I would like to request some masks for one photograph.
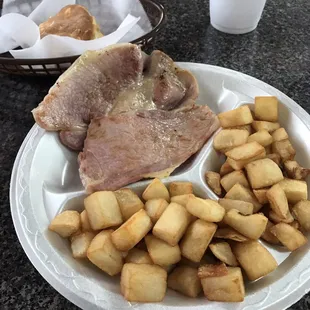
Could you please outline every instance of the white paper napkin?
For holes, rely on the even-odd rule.
[[[87,50],[96,50],[118,42],[128,42],[135,39],[151,30],[152,28],[149,20],[139,0],[94,0],[88,1],[84,0],[80,1],[70,0],[43,0],[42,2],[22,0],[4,0],[3,11],[3,15],[0,19],[0,54],[9,51],[16,58],[47,58],[77,55],[81,54]],[[64,6],[76,3],[86,6],[92,15],[94,15],[101,29],[105,35],[101,38],[87,41],[77,40],[73,38],[54,35],[48,35],[41,40],[38,25],[59,12]],[[12,50],[19,46],[23,48],[20,50]],[[20,14],[11,12],[20,12]],[[27,17],[21,14],[29,15]]]

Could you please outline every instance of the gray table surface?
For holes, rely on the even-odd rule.
[[[224,34],[217,31],[210,26],[208,0],[161,0],[166,5],[168,13],[168,21],[165,28],[160,34],[156,42],[155,47],[166,52],[175,60],[184,61],[198,62],[221,66],[240,71],[267,82],[285,93],[310,113],[310,0],[268,0],[262,18],[257,29],[252,33],[237,36]],[[10,207],[8,194],[11,171],[16,154],[25,136],[33,124],[33,120],[30,112],[42,99],[55,80],[48,78],[30,78],[11,76],[0,74],[0,250],[1,255],[0,264],[0,309],[78,309],[63,297],[46,282],[31,264],[18,241],[13,225],[10,213]],[[289,309],[310,309],[310,295],[308,294]]]

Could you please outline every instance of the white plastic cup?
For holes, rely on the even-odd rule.
[[[262,14],[266,1],[267,0],[210,0],[210,11],[211,25],[218,30],[226,33],[235,34],[242,34],[250,32],[254,30],[257,26]]]

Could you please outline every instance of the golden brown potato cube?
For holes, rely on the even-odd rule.
[[[180,244],[180,248],[181,250],[182,256],[187,258],[194,262],[200,262],[217,228],[217,225],[213,223],[209,223],[204,221],[200,219],[198,219],[190,225],[187,230]]]
[[[298,230],[290,225],[286,223],[281,222],[276,225],[273,226],[270,230],[279,240],[281,243],[291,251],[293,251],[297,249],[307,243],[307,238]]]
[[[85,232],[73,237],[71,240],[71,246],[72,254],[74,258],[86,258],[87,256],[87,251],[90,244],[95,235],[93,232]]]
[[[198,276],[201,280],[202,279],[209,277],[217,277],[224,276],[228,274],[228,270],[227,266],[223,263],[218,264],[211,264],[207,263],[202,265],[198,268]]]
[[[199,279],[197,274],[198,270],[195,268],[187,266],[179,266],[174,269],[172,273],[168,276],[168,287],[187,296],[195,298],[196,297],[197,297],[202,290],[200,279]]]
[[[67,210],[57,215],[51,222],[49,226],[49,230],[53,231],[62,237],[65,238],[69,237],[78,231],[80,228],[81,223],[80,218],[80,214],[76,211],[71,210]]]
[[[229,164],[227,161],[227,159],[224,164],[221,166],[220,171],[220,176],[223,176],[229,173],[234,171],[234,170]]]
[[[292,208],[292,212],[298,222],[304,230],[309,231],[310,231],[310,201],[306,200],[304,200],[299,202]]]
[[[265,151],[264,147],[255,141],[253,142],[247,143],[240,146],[236,147],[225,153],[226,156],[232,159],[237,161],[242,160],[246,160],[254,157],[260,154]]]
[[[260,97],[255,97],[255,105],[254,109],[255,113],[255,118],[258,120],[274,122],[278,121],[278,101],[276,97],[272,96],[258,96]]]
[[[245,215],[249,215],[254,213],[253,212],[254,207],[252,203],[239,200],[236,200],[224,198],[223,199],[219,199],[218,203],[223,207],[225,208],[226,212],[232,209],[234,209],[238,210],[241,214]]]
[[[281,170],[277,164],[269,158],[264,158],[266,159],[261,159],[250,163],[245,166],[248,178],[252,188],[254,189],[258,189],[274,185],[280,181],[284,178]]]
[[[235,267],[239,265],[237,260],[230,247],[229,243],[225,242],[219,242],[215,243],[211,243],[209,246],[210,249],[214,256],[224,263],[228,265],[233,266]]]
[[[171,182],[169,185],[169,192],[171,197],[176,196],[188,194],[193,194],[193,186],[191,182]]]
[[[145,237],[145,241],[147,246],[147,249],[153,262],[158,265],[163,266],[167,266],[175,264],[181,260],[181,253],[179,245],[172,246],[162,240],[157,238],[150,234]]]
[[[253,121],[252,126],[255,131],[266,130],[270,133],[271,133],[280,128],[280,124],[276,122],[260,121]]]
[[[272,160],[279,166],[281,162],[281,158],[279,154],[271,153],[272,154],[268,154],[267,153],[266,158],[268,158]]]
[[[249,132],[247,130],[233,129],[223,129],[214,137],[213,144],[214,149],[221,152],[225,152],[237,146],[238,146],[242,145],[246,143],[249,136]]]
[[[227,239],[235,241],[240,242],[248,241],[249,239],[241,234],[235,230],[229,227],[225,228],[218,228],[214,235],[215,238]]]
[[[228,267],[228,274],[223,276],[213,277],[207,277],[201,280],[202,285],[204,294],[208,300],[212,301],[225,302],[243,302],[245,295],[245,291],[243,279],[240,267]]]
[[[179,241],[182,237],[186,230],[186,229],[190,222],[191,216],[189,212],[182,206],[176,203],[171,202],[168,206],[159,219],[155,225],[152,231],[155,236],[160,239],[165,241],[172,246],[177,245]]]
[[[285,129],[284,128],[280,128],[276,130],[272,133],[273,142],[274,141],[279,141],[289,139],[289,137]]]
[[[206,183],[216,195],[220,196],[222,193],[221,185],[220,182],[220,178],[221,180],[220,174],[212,171],[207,171],[205,174]]]
[[[122,216],[125,221],[131,217],[134,214],[144,207],[144,205],[136,193],[134,193],[131,189],[125,188],[124,188],[114,192],[115,195],[119,205]]]
[[[272,144],[273,140],[272,136],[271,136],[267,130],[260,130],[250,136],[249,136],[247,141],[248,143],[251,142],[255,141],[257,142],[264,147],[265,147]]]
[[[310,176],[310,169],[304,168],[299,165],[296,161],[294,161],[288,160],[284,162],[284,168],[286,173],[288,177],[294,179],[301,180],[305,179],[309,174]]]
[[[84,209],[80,214],[81,226],[81,230],[84,232],[92,232],[94,231],[91,226],[89,220],[87,213],[86,209],[85,211]]]
[[[264,204],[268,203],[267,192],[270,189],[268,188],[263,188],[261,189],[254,189],[253,192],[259,203]]]
[[[261,153],[254,157],[248,159],[242,160],[235,160],[231,158],[229,158],[228,156],[227,161],[231,167],[235,170],[240,170],[242,169],[249,163],[266,157],[266,153],[264,148]]]
[[[253,211],[253,213],[255,213],[259,211],[262,206],[262,204],[260,204],[254,195],[251,190],[245,187],[240,184],[235,184],[227,193],[225,197],[226,198],[234,200],[239,200],[247,202],[252,203],[254,208]]]
[[[145,251],[137,248],[132,248],[128,253],[125,259],[125,263],[145,264],[153,264],[153,262],[148,252]]]
[[[259,213],[245,216],[241,214],[236,210],[232,209],[226,213],[224,218],[224,222],[240,233],[244,236],[250,239],[258,239],[262,234],[265,230],[268,220],[263,214]]]
[[[152,223],[150,218],[144,209],[141,209],[130,218],[116,230],[112,234],[111,238],[116,248],[121,251],[127,251],[131,249],[143,239],[152,227]]]
[[[187,211],[191,214],[203,220],[210,222],[220,222],[223,218],[225,214],[225,209],[221,206],[215,201],[210,199],[203,199],[195,197],[190,197],[186,206]]]
[[[250,110],[248,106],[242,106],[238,108],[233,110],[232,110],[220,113],[218,116],[220,123],[221,127],[226,128],[244,125],[250,124],[253,122],[253,118]]]
[[[167,272],[162,268],[160,266],[147,264],[140,264],[126,263],[122,269],[120,285],[121,287],[121,292],[125,299],[130,302],[158,302],[162,301],[165,295],[167,287]]]
[[[104,230],[97,234],[92,240],[88,248],[87,252],[87,256],[90,261],[99,268],[111,276],[118,274],[122,270],[123,264],[123,256],[121,252],[117,250],[112,242],[111,237],[113,230]]]
[[[270,204],[271,209],[281,218],[285,218],[289,210],[288,201],[286,197],[285,193],[281,186],[278,184],[274,184],[267,192],[267,197]]]
[[[302,200],[307,200],[308,196],[307,182],[300,180],[294,180],[286,178],[278,183],[281,186],[285,193],[289,203],[295,204],[296,203]]]
[[[249,279],[249,280],[253,281],[267,275],[276,269],[278,265],[274,258],[266,248],[257,241],[247,241],[245,242],[235,243],[232,248],[235,255],[241,266],[245,271]]]
[[[249,188],[250,186],[244,173],[242,170],[238,170],[230,173],[222,177],[221,182],[220,182],[222,186],[225,190],[227,192],[236,184],[238,183],[244,186],[245,187]]]
[[[146,201],[151,199],[155,199],[162,198],[169,202],[170,200],[169,192],[165,185],[157,178],[155,178],[147,187],[144,191],[142,195],[142,198]]]
[[[283,161],[288,160],[293,160],[295,156],[296,152],[289,140],[288,139],[286,140],[276,141],[272,143],[272,149],[273,153],[279,154],[281,158]]]
[[[264,232],[261,236],[261,238],[268,242],[268,243],[273,244],[278,244],[280,243],[278,239],[272,234],[270,230],[274,225],[272,222],[268,221],[266,228]]]
[[[273,221],[274,223],[278,223],[282,222],[287,223],[291,223],[295,220],[294,219],[290,211],[288,210],[287,214],[286,214],[285,218],[278,216],[279,215],[272,210],[270,210],[269,215],[268,214],[269,219]]]
[[[186,207],[187,202],[190,197],[196,197],[192,194],[186,194],[184,195],[180,195],[171,197],[171,202],[174,202],[178,204],[184,206],[182,207]]]
[[[158,198],[160,199],[154,199],[148,200],[145,204],[145,209],[148,215],[151,219],[153,224],[155,224],[162,214],[167,207],[169,203],[164,199],[162,198]]]
[[[100,191],[92,194],[86,198],[85,197],[84,203],[85,207],[92,230],[99,230],[119,225],[123,222],[121,212],[116,198],[114,193],[110,191]]]

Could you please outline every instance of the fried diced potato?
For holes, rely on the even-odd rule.
[[[275,270],[278,266],[277,262],[267,249],[257,241],[247,241],[240,243],[235,243],[232,248],[235,255],[241,266],[245,271],[249,279],[249,280],[253,281],[265,276]]]
[[[293,251],[297,249],[307,243],[307,238],[298,230],[290,225],[286,223],[277,223],[279,224],[273,226],[270,230],[279,240],[279,241],[291,251]]]
[[[99,230],[119,225],[123,222],[121,213],[116,197],[114,193],[110,191],[100,191],[92,194],[84,199],[84,203],[85,207],[92,230]]]
[[[260,213],[258,214],[254,214],[245,216],[241,214],[236,210],[232,209],[225,214],[224,221],[226,223],[234,229],[239,232],[244,236],[250,239],[258,239],[262,234],[265,230],[268,220],[264,215]]]
[[[280,181],[284,178],[281,170],[277,164],[269,158],[264,158],[266,159],[261,159],[250,163],[245,166],[249,181],[253,189],[258,189],[274,185]]]
[[[267,154],[266,157],[272,160],[279,166],[281,162],[281,158],[279,154],[271,153],[272,154]]]
[[[193,184],[190,182],[171,182],[169,185],[169,189],[170,195],[171,197],[176,196],[188,194],[193,194]]]
[[[284,222],[285,223],[291,223],[295,220],[294,219],[290,211],[288,210],[287,214],[286,214],[285,218],[278,216],[278,214],[271,210],[269,213],[269,216],[270,220],[271,220],[276,223]]]
[[[201,279],[201,281],[204,293],[208,300],[212,301],[227,302],[243,302],[245,295],[245,291],[243,279],[240,267],[228,267],[228,274],[222,276],[208,277]]]
[[[71,246],[72,254],[74,258],[86,258],[87,256],[87,251],[90,244],[95,235],[93,232],[85,232],[73,237],[71,240]]]
[[[147,187],[144,191],[142,195],[142,198],[146,201],[152,199],[157,199],[162,198],[169,202],[170,200],[169,192],[165,185],[157,178],[155,178]]]
[[[233,110],[232,110],[220,113],[218,116],[220,123],[221,127],[226,128],[250,124],[253,122],[253,118],[250,110],[248,106],[242,106],[238,108]]]
[[[119,205],[123,218],[125,221],[131,217],[134,214],[144,207],[144,205],[136,193],[134,193],[131,189],[125,188],[124,188],[114,192],[115,195]]]
[[[280,185],[278,184],[274,184],[267,192],[267,197],[270,204],[271,209],[281,218],[286,218],[286,216],[289,210],[288,202],[284,191]]]
[[[278,121],[278,102],[277,97],[271,96],[258,96],[260,97],[255,97],[255,109],[254,107],[255,114],[255,118],[259,120],[266,121],[274,122]]]
[[[285,178],[285,179],[279,182],[280,187],[281,186],[285,193],[289,203],[295,204],[296,203],[302,200],[307,200],[308,196],[307,182],[300,180],[294,180]]]
[[[265,147],[272,144],[273,140],[272,137],[267,130],[260,130],[248,137],[248,138],[247,142],[249,143],[255,141],[257,142],[264,147]]]
[[[220,222],[223,218],[225,214],[225,209],[221,206],[215,201],[210,199],[203,199],[195,197],[190,197],[186,206],[187,211],[191,214],[203,220],[210,222]]]
[[[210,249],[214,255],[216,257],[221,261],[228,265],[233,266],[237,266],[239,265],[234,254],[233,253],[229,244],[230,243],[224,242],[219,242],[215,243],[211,243],[209,246]]]
[[[219,199],[218,203],[223,207],[225,208],[226,212],[232,209],[234,209],[238,210],[241,214],[246,215],[254,214],[253,213],[253,209],[254,207],[252,203],[239,200],[236,200],[224,198],[225,199]]]
[[[247,125],[236,126],[228,129],[236,129],[243,130],[247,130],[250,136],[252,133],[252,129],[251,124],[247,124]]]
[[[234,170],[229,164],[227,161],[227,159],[224,164],[221,166],[220,171],[220,176],[223,176],[229,173],[234,171]]]
[[[265,150],[266,154],[271,154],[272,152],[272,145],[267,145],[269,146],[265,147]]]
[[[284,128],[280,128],[276,130],[272,133],[273,142],[274,141],[280,141],[284,140],[289,139],[289,137],[285,129]]]
[[[206,183],[216,195],[220,196],[222,193],[222,191],[220,181],[221,178],[219,173],[214,172],[210,171],[207,171],[205,174]]]
[[[306,200],[304,200],[299,202],[292,208],[292,212],[298,222],[304,230],[309,231],[310,231],[310,201]]]
[[[247,130],[233,129],[222,129],[214,138],[213,145],[214,149],[221,152],[225,152],[235,147],[242,145],[246,143],[249,136],[249,132]]]
[[[217,238],[227,239],[235,241],[240,242],[248,241],[249,239],[241,234],[235,230],[229,227],[225,228],[220,228],[215,232],[214,237]]]
[[[231,158],[227,158],[227,161],[231,167],[233,167],[234,170],[240,170],[244,168],[248,163],[261,159],[266,157],[265,148],[260,154],[254,157],[244,160],[235,160]]]
[[[185,232],[191,220],[191,216],[189,212],[182,206],[176,203],[172,202],[168,206],[159,219],[155,225],[152,232],[158,238],[165,241],[172,246],[177,245],[180,240]]]
[[[309,174],[310,176],[310,169],[304,168],[299,165],[296,161],[292,161],[288,160],[284,162],[284,166],[285,172],[286,172],[288,177],[294,179],[301,180],[305,179]]]
[[[293,160],[295,156],[296,152],[289,140],[288,139],[286,140],[276,141],[272,143],[272,149],[273,153],[275,153],[279,154],[282,160]]]
[[[209,277],[219,277],[224,276],[228,274],[228,269],[224,263],[219,263],[221,264],[207,264],[201,265],[198,269],[198,276],[201,280],[202,279]]]
[[[204,221],[200,219],[198,219],[190,225],[187,230],[180,244],[180,248],[181,250],[182,256],[187,258],[194,262],[200,262],[217,228],[217,225],[213,223],[209,223]]]
[[[260,121],[253,121],[252,126],[255,131],[266,130],[270,133],[271,133],[280,128],[280,124],[276,122]]]
[[[92,240],[88,248],[87,252],[87,256],[90,261],[99,268],[111,276],[118,274],[122,270],[123,264],[123,257],[121,251],[117,250],[112,242],[111,237],[113,230],[104,230],[97,234]]]
[[[80,214],[81,226],[81,230],[84,232],[88,232],[86,231],[93,232],[93,229],[91,227],[87,213],[86,209],[85,211],[84,209]]]
[[[121,251],[127,251],[131,249],[143,239],[152,227],[152,223],[150,218],[144,209],[141,209],[130,218],[116,230],[112,234],[111,238],[116,248]]]
[[[201,283],[199,278],[197,274],[198,270],[195,268],[187,266],[179,266],[174,269],[172,273],[168,276],[168,287],[187,296],[192,297],[194,298],[198,296],[202,289]]]
[[[225,153],[226,156],[232,159],[237,161],[242,160],[246,160],[254,157],[265,151],[265,150],[260,144],[255,141],[253,142],[247,143],[240,146],[236,147]]]
[[[145,251],[137,248],[132,248],[128,253],[125,259],[125,263],[145,264],[153,264],[153,262],[148,252]]]
[[[157,265],[141,264],[126,263],[122,269],[120,285],[121,285],[121,292],[124,297],[127,301],[134,302],[158,302],[162,301],[165,295],[167,287],[167,273],[164,269]]]
[[[278,239],[272,234],[270,230],[274,225],[272,222],[268,221],[266,228],[264,232],[261,236],[261,238],[268,242],[268,243],[273,244],[278,244],[280,243]]]
[[[259,202],[259,203],[264,204],[268,203],[267,192],[270,189],[268,188],[261,188],[263,189],[259,189],[255,190],[254,188],[253,192],[255,196]]]
[[[179,245],[172,246],[167,243],[164,241],[153,236],[149,234],[145,238],[146,245],[151,258],[154,263],[161,266],[168,266],[174,264],[175,264],[181,260],[181,253]]]
[[[251,190],[239,184],[235,184],[227,193],[225,197],[226,198],[234,200],[239,200],[247,202],[252,203],[254,208],[253,211],[253,213],[255,213],[259,211],[262,206],[262,204],[260,204],[254,195],[251,191]]]
[[[221,182],[220,182],[222,186],[225,190],[227,192],[236,184],[238,183],[244,186],[245,187],[249,188],[250,186],[244,173],[242,170],[238,170],[230,173],[222,177]]]
[[[80,214],[76,211],[71,210],[67,210],[57,215],[51,222],[49,226],[49,230],[53,231],[62,237],[65,238],[69,237],[78,231],[80,228],[81,223],[80,218]]]
[[[184,195],[180,195],[171,197],[171,202],[174,202],[178,204],[184,206],[182,207],[186,207],[186,205],[190,197],[196,197],[192,194],[186,194]]]
[[[168,206],[168,202],[164,199],[162,198],[158,198],[160,199],[152,199],[148,200],[145,204],[145,209],[148,215],[151,219],[153,224],[155,224],[158,220],[167,207]]]

